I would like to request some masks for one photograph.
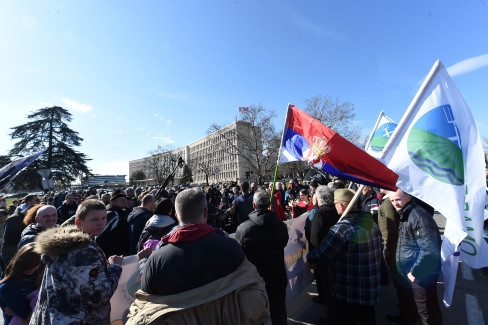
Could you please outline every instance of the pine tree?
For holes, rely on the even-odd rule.
[[[56,106],[39,109],[26,117],[30,122],[11,128],[13,130],[10,135],[13,140],[19,140],[10,151],[10,157],[17,157],[25,156],[40,150],[43,148],[48,147],[47,151],[32,164],[24,174],[29,177],[22,177],[13,185],[19,188],[40,188],[41,177],[33,170],[46,169],[51,169],[51,178],[54,179],[55,183],[63,186],[67,186],[81,174],[85,174],[92,175],[85,162],[89,160],[86,155],[73,149],[74,148],[80,146],[83,139],[79,137],[77,132],[68,127],[67,122],[71,122],[72,116],[66,109]]]

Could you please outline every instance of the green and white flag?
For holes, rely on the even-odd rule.
[[[397,123],[393,120],[384,114],[384,111],[381,111],[378,118],[374,128],[371,134],[365,147],[365,151],[371,155],[377,157],[380,155],[383,150],[385,145],[388,141],[393,133],[397,125]]]
[[[445,286],[444,305],[450,306],[456,277],[458,258],[472,268],[479,268],[488,265],[488,246],[482,237],[485,202],[486,198],[485,185],[485,167],[483,147],[474,118],[464,100],[441,62],[437,61],[433,67],[386,145],[382,156],[387,166],[399,175],[397,186],[404,191],[421,199],[443,214],[447,219],[442,246],[442,273]]]

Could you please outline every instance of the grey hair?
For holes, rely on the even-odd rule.
[[[258,191],[254,194],[253,199],[253,203],[255,204],[256,208],[257,209],[261,210],[265,210],[269,208],[270,204],[270,194],[265,191]]]
[[[186,189],[179,193],[176,198],[175,203],[175,208],[176,214],[180,223],[184,225],[188,224],[199,223],[204,214],[204,211],[207,206],[207,202],[206,197],[204,192],[199,189],[193,188],[189,189]]]
[[[316,195],[320,205],[332,206],[334,202],[334,191],[330,187],[323,185],[321,185],[317,187],[315,191],[315,195]]]

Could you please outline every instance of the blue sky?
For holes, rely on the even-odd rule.
[[[282,128],[287,102],[304,109],[305,99],[318,94],[330,95],[355,104],[357,121],[364,134],[369,134],[381,109],[398,123],[436,59],[441,59],[471,109],[482,136],[488,136],[488,3],[480,0],[462,1],[169,1],[6,1],[0,2],[0,108],[0,154],[6,154],[12,145],[9,128],[26,122],[26,114],[39,108],[56,105],[69,109],[73,116],[71,126],[85,140],[79,149],[93,159],[89,165],[95,174],[128,174],[128,161],[143,157],[159,145],[177,148],[202,138],[212,122],[230,124],[238,114],[238,107],[259,104],[276,112],[276,127]]]

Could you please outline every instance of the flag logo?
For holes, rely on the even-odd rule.
[[[371,148],[374,152],[381,153],[397,125],[396,123],[389,122],[379,126],[377,130],[374,133],[370,144]]]
[[[410,158],[419,168],[434,178],[445,183],[455,185],[464,185],[464,173],[463,154],[461,148],[461,139],[458,127],[452,113],[451,105],[442,105],[429,111],[419,118],[409,133],[407,143],[407,147]]]
[[[306,161],[312,165],[318,165],[315,167],[321,168],[325,162],[325,158],[321,159],[322,157],[330,152],[330,148],[325,139],[325,137],[314,136],[313,139],[312,146],[304,151],[304,153],[301,159],[302,161]]]

